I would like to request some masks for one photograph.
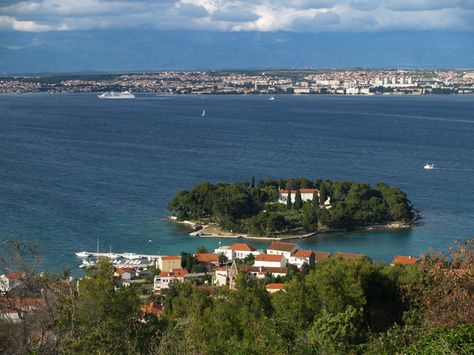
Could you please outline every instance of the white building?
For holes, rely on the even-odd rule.
[[[309,265],[315,262],[315,255],[314,251],[301,249],[297,251],[289,258],[289,264],[295,265],[299,268],[301,268],[304,263],[305,263]]]
[[[0,275],[0,293],[5,293],[10,291],[14,288],[22,284],[22,280],[25,276],[25,272],[14,272],[12,273],[11,273]]]
[[[259,267],[285,267],[287,262],[287,260],[284,255],[262,254],[257,256],[256,256],[254,264],[254,266]]]
[[[302,201],[312,201],[315,193],[316,193],[318,197],[320,192],[318,189],[300,189],[300,190]],[[285,189],[281,189],[279,192],[278,202],[286,204],[287,202],[289,190]],[[296,195],[297,190],[291,190],[290,195],[292,204],[293,202],[294,204]]]
[[[223,246],[218,248],[213,251],[217,254],[222,254],[226,256],[229,261],[236,259],[243,259],[247,257],[247,256],[251,254],[255,256],[265,253],[262,249],[256,249],[251,246],[247,244],[241,243],[237,243],[230,246]]]
[[[273,242],[267,249],[267,254],[279,255],[283,255],[288,261],[294,252],[295,253],[299,248],[296,243],[277,242]]]

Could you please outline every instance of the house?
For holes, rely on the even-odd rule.
[[[318,263],[323,261],[329,258],[330,254],[328,252],[324,252],[316,251],[314,252],[315,256],[315,262]]]
[[[282,283],[272,283],[265,286],[266,290],[270,293],[274,293],[280,291],[284,291],[284,288],[286,285]]]
[[[213,283],[218,286],[228,286],[232,289],[235,288],[235,284],[236,278],[238,274],[238,268],[235,260],[232,265],[228,265],[214,270],[214,274]]]
[[[180,282],[184,282],[189,279],[202,277],[206,275],[206,273],[190,273],[185,269],[174,269],[170,271],[164,271],[160,272],[160,275],[156,275],[154,279],[154,288],[153,286],[154,291],[159,292],[164,289],[168,289],[171,282],[175,281]]]
[[[177,268],[179,269],[174,269],[171,271],[161,271],[158,280],[155,276],[155,284],[157,280],[158,284],[157,290],[168,289],[170,283],[176,280],[179,282],[183,282],[185,281],[185,277],[188,273],[189,272],[185,269]],[[156,285],[154,285],[155,289]]]
[[[417,258],[410,256],[402,256],[396,255],[390,264],[390,266],[401,265],[409,265],[414,264],[417,262]]]
[[[273,242],[267,249],[267,254],[283,255],[287,260],[289,260],[292,254],[296,252],[299,248],[298,248],[297,244],[293,243],[281,242]]]
[[[295,252],[289,259],[288,263],[294,265],[300,268],[305,264],[312,265],[315,263],[315,254],[313,251],[309,250],[300,249]]]
[[[135,273],[134,269],[130,268],[119,268],[115,270],[114,275],[114,276],[119,277],[123,280],[125,281],[129,281],[130,280],[134,277]]]
[[[293,203],[295,202],[296,194],[297,190],[291,190],[291,191],[287,189],[280,189],[279,191],[278,202],[281,203],[286,204],[288,199],[288,193],[290,192],[291,202]],[[320,191],[317,189],[300,189],[300,190],[302,201],[312,201],[314,197],[314,194],[317,194],[319,196]]]
[[[225,246],[216,249],[215,252],[217,254],[224,254],[228,260],[240,259],[244,259],[251,254],[255,256],[259,255],[264,253],[262,249],[257,249],[247,244],[241,243],[237,243],[227,247]]]
[[[162,256],[157,259],[157,263],[156,266],[159,270],[164,271],[170,271],[172,270],[181,268],[181,256]]]
[[[198,263],[204,266],[209,269],[219,266],[219,254],[213,253],[198,253],[194,255]]]
[[[22,284],[24,279],[26,275],[24,272],[12,272],[14,273],[9,273],[1,275],[0,276],[0,293],[4,293],[8,292]]]
[[[283,255],[273,254],[260,254],[262,255],[257,255],[255,258],[254,266],[261,267],[285,267],[287,262],[287,260]]]
[[[272,267],[246,266],[242,266],[241,269],[243,271],[248,275],[256,278],[260,278],[260,279],[265,277],[265,275],[270,274],[273,276],[277,277],[279,276],[284,277],[286,276],[288,271],[287,267]]]
[[[159,303],[152,301],[151,303],[145,304],[140,307],[140,312],[143,319],[146,315],[151,315],[157,317],[161,316],[161,315],[163,311],[163,306]]]
[[[0,297],[0,320],[4,320],[15,323],[21,321],[21,316],[26,313],[31,312],[40,308],[45,305],[45,300],[42,298],[28,298],[30,297],[23,298],[17,297],[13,298],[5,297]]]

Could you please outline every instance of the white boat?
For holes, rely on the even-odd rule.
[[[89,257],[89,253],[85,252],[87,251],[82,251],[80,252],[76,252],[75,255],[80,258],[85,258]]]
[[[268,99],[271,101],[275,100],[275,98],[276,97],[272,96]]]
[[[205,110],[203,110],[201,116],[202,117],[204,117],[206,113]]]
[[[140,257],[140,256],[134,253],[124,253],[126,254],[122,254],[122,257],[126,259],[132,260],[139,259]]]
[[[100,99],[133,99],[136,97],[129,91],[117,92],[109,91],[111,92],[106,92],[96,96],[99,98]]]
[[[432,163],[427,163],[424,165],[424,169],[427,170],[433,170],[435,169],[435,165]]]

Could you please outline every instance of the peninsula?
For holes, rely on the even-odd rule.
[[[223,183],[212,184],[207,182],[197,184],[190,190],[179,190],[169,203],[168,208],[173,214],[173,221],[191,224],[195,229],[194,235],[205,237],[234,237],[288,239],[309,237],[317,233],[350,231],[360,229],[370,230],[375,229],[402,229],[411,227],[415,217],[413,208],[405,193],[398,188],[379,183],[374,187],[366,183],[302,178],[294,178],[275,180],[260,180],[257,185],[253,177],[251,182]]]

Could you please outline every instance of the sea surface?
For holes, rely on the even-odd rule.
[[[431,249],[446,249],[456,240],[474,236],[474,96],[438,96],[408,97],[277,96],[275,101],[268,100],[268,96],[170,96],[138,95],[136,100],[99,100],[94,94],[17,94],[0,96],[0,237],[38,241],[41,247],[44,270],[60,272],[64,267],[76,269],[80,263],[73,253],[80,250],[95,250],[98,238],[102,250],[157,254],[174,254],[184,251],[192,252],[200,244],[211,249],[219,246],[219,239],[202,239],[188,236],[189,230],[166,221],[166,205],[175,192],[202,181],[238,181],[265,178],[296,177],[323,178],[386,183],[397,185],[408,193],[410,200],[421,213],[423,225],[405,232],[370,232],[320,236],[299,242],[302,247],[331,252],[341,251],[367,254],[374,259],[388,262],[396,255],[418,255]],[[429,172],[422,168],[426,162],[434,162],[438,169]],[[265,247],[270,243],[252,242],[254,246]],[[234,240],[222,240],[223,246]],[[200,117],[204,108],[207,116]]]

